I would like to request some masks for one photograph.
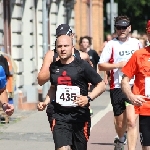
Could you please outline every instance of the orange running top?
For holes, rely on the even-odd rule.
[[[131,79],[135,74],[135,79],[133,87],[133,91],[132,92],[136,95],[141,95],[145,96],[145,79],[146,77],[150,77],[150,46],[146,47],[136,51],[132,56],[126,65],[122,68],[122,72]],[[135,106],[135,110],[136,114],[144,115],[149,116],[150,114],[150,99],[144,99],[148,102],[145,103],[144,102],[142,106]],[[150,91],[150,88],[149,89]]]

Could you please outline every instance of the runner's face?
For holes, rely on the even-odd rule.
[[[72,52],[74,48],[72,42],[72,38],[67,35],[63,35],[59,37],[58,37],[56,45],[57,52],[60,59],[67,59],[71,57],[72,56]]]
[[[82,39],[81,47],[84,49],[90,48],[89,47],[90,45],[88,39],[84,38],[85,39]]]
[[[118,38],[127,38],[131,30],[131,26],[125,27],[120,26],[116,26],[116,32],[118,36]]]

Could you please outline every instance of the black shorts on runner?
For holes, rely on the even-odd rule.
[[[52,119],[53,121],[52,116],[54,112],[54,108],[53,103],[55,102],[52,102],[48,104],[46,111],[48,118],[49,124],[50,122],[50,127],[52,127]]]
[[[144,146],[150,146],[150,116],[141,116],[140,114],[139,119],[139,127],[140,137],[141,145]]]
[[[63,122],[53,121],[53,137],[55,145],[55,149],[62,148],[60,147],[66,146],[70,146],[72,150],[87,150],[87,143],[89,136],[90,130],[90,126],[89,128],[88,122],[82,123],[67,123]]]
[[[125,111],[126,107],[125,102],[130,103],[131,105],[131,103],[128,99],[124,93],[123,93],[121,88],[113,88],[115,89],[110,89],[110,93],[111,103],[113,107],[114,116],[119,116],[120,115]]]

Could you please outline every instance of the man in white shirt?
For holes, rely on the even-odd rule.
[[[121,68],[124,67],[127,62],[135,51],[141,48],[142,46],[138,40],[134,38],[129,38],[129,34],[131,31],[130,19],[126,16],[119,16],[115,18],[115,27],[116,33],[119,37],[115,38],[107,43],[102,52],[99,63],[99,69],[102,71],[110,71],[110,93],[111,103],[113,107],[113,109],[115,120],[115,128],[119,138],[118,139],[115,146],[115,150],[122,150],[125,139],[124,134],[127,128],[127,133],[128,133],[127,137],[128,141],[128,150],[134,150],[136,143],[137,136],[136,127],[134,107],[123,92],[122,92],[121,88],[121,84],[122,76]],[[130,81],[130,85],[132,86],[134,82],[134,78]]]

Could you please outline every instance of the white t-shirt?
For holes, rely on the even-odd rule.
[[[123,61],[128,61],[132,55],[135,51],[140,49],[141,47],[142,49],[142,45],[139,40],[138,40],[134,38],[129,38],[126,42],[122,42],[115,38],[114,39],[108,42],[103,49],[103,50],[100,57],[99,64],[105,63],[108,62],[113,63],[117,63]],[[111,71],[111,78],[110,87],[111,89],[116,88],[121,88],[120,84],[120,80],[121,70],[119,69],[114,69],[112,70]]]

